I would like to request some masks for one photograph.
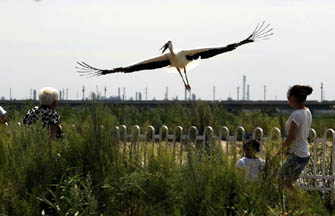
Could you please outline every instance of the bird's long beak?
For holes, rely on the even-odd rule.
[[[168,43],[167,43],[159,50],[162,50],[162,55],[168,47]]]

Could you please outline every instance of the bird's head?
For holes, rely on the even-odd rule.
[[[162,55],[164,53],[166,49],[172,46],[172,42],[170,41],[169,41],[165,44],[164,45],[160,50],[162,50]]]

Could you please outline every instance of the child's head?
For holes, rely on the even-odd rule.
[[[246,157],[251,158],[255,157],[256,153],[258,153],[260,150],[260,144],[258,140],[254,139],[249,139],[249,141],[248,139],[244,145],[243,144],[243,149],[246,155]]]

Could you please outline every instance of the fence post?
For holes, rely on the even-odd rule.
[[[155,140],[154,138],[155,132],[155,128],[153,126],[149,125],[146,130],[145,133],[145,137],[144,152],[144,166],[146,166],[146,158],[147,150],[148,136],[148,132],[149,128],[151,130],[152,138],[152,149],[154,149],[154,144]]]
[[[310,134],[311,132],[313,136],[313,172],[316,177],[317,173],[317,133],[312,127],[310,130]]]
[[[263,150],[264,134],[263,129],[259,127],[256,127],[253,132],[252,138],[253,137],[255,140],[256,138],[256,134],[258,130],[260,133],[260,140],[259,138],[260,146],[260,156],[262,159],[263,155]],[[243,151],[244,153],[244,150]]]
[[[183,128],[180,126],[176,126],[174,130],[173,139],[173,156],[175,161],[175,154],[176,144],[177,130],[181,131],[180,132],[180,152],[179,157],[180,155],[179,161],[180,159],[180,165],[182,164],[182,160],[183,148]]]
[[[234,153],[233,158],[235,163],[236,159],[237,156],[236,153],[237,145],[237,141],[238,131],[241,130],[242,134],[242,144],[244,143],[245,139],[245,129],[241,126],[239,126],[235,129],[234,134],[234,148],[233,155]]]
[[[227,131],[226,132],[226,158],[228,158],[228,154],[229,140],[229,131],[228,127],[224,126],[222,126],[219,131],[219,135],[218,150],[218,156],[221,161],[222,157],[222,140],[223,130]]]
[[[140,127],[138,125],[134,125],[132,129],[131,136],[131,155],[132,153],[133,148],[133,144],[135,141],[135,134],[137,131],[137,137],[135,146],[136,152],[136,161],[138,161],[140,149],[139,150],[140,145],[139,147],[140,141]]]
[[[212,157],[213,153],[213,128],[210,126],[206,126],[203,133],[203,149],[204,151],[206,146],[205,143],[206,145],[207,131],[209,130],[210,133],[209,142],[210,157]]]
[[[163,135],[163,130],[165,130],[165,132],[166,138],[165,136],[166,145],[168,145],[168,135],[169,131],[167,126],[165,125],[164,125],[160,128],[159,133],[159,142],[158,151],[158,155],[160,155],[161,144]]]
[[[126,154],[127,140],[128,135],[127,133],[127,129],[126,125],[120,125],[120,128],[123,129],[124,132],[123,137],[123,158],[124,158]]]
[[[190,149],[191,151],[190,147],[191,149],[191,132],[194,131],[195,135],[194,141],[196,153],[197,153],[198,149],[197,151],[196,141],[197,142],[198,131],[197,127],[193,126],[189,129],[189,131],[187,141],[187,148],[189,159],[191,159],[191,154]]]
[[[335,131],[333,129],[329,128],[325,130],[324,135],[325,144],[326,146],[327,138],[327,134],[330,133],[332,137],[332,144],[331,161],[331,173],[334,177],[335,173],[335,145],[334,147],[335,143]],[[323,160],[325,161],[325,157]]]

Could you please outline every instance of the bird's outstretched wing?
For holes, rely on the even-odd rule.
[[[76,63],[80,66],[75,67],[79,70],[77,72],[81,74],[81,76],[90,76],[88,77],[96,76],[107,75],[106,74],[122,72],[120,73],[129,73],[137,71],[146,70],[150,70],[165,67],[171,64],[167,54],[161,56],[153,58],[125,67],[121,67],[110,69],[101,69],[93,67],[84,62],[78,62]]]
[[[242,45],[260,40],[265,40],[269,39],[270,36],[273,35],[273,31],[272,33],[273,28],[269,28],[271,24],[265,24],[265,22],[260,23],[262,24],[259,23],[254,30],[251,35],[246,38],[246,39],[239,42],[238,43],[230,44],[224,47],[207,48],[188,50],[182,52],[184,52],[187,59],[191,61],[191,60],[195,60],[199,58],[204,59],[208,58],[227,52],[231,51]]]

